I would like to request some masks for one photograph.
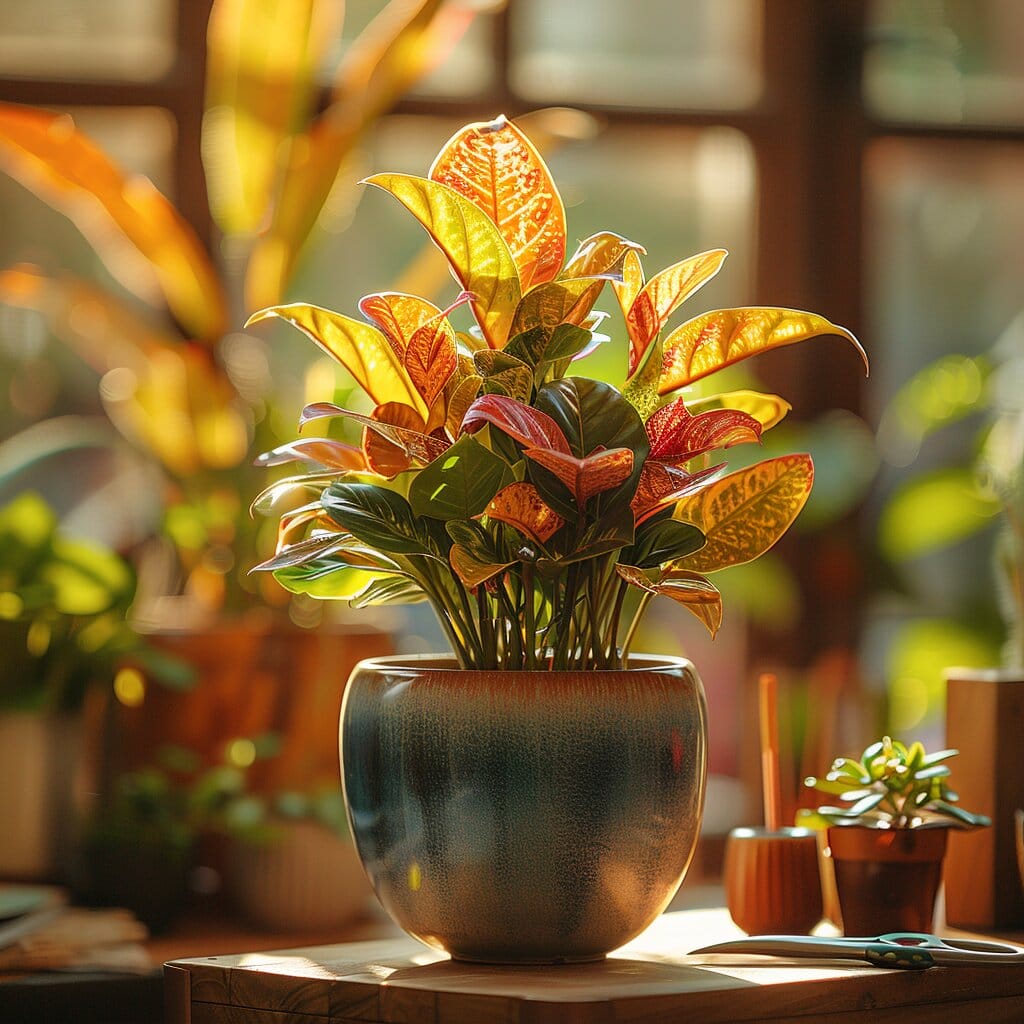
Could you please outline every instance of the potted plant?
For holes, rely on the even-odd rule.
[[[859,759],[838,757],[823,778],[808,777],[804,785],[839,797],[845,806],[823,806],[803,818],[808,823],[826,824],[828,854],[833,865],[836,890],[845,934],[868,935],[897,930],[930,932],[950,827],[968,829],[991,824],[988,818],[967,811],[957,805],[958,796],[948,788],[949,766],[945,763],[959,751],[945,750],[930,754],[917,741],[910,746],[886,736],[866,748]]]
[[[749,355],[823,334],[852,335],[815,314],[776,308],[719,309],[662,333],[678,306],[718,272],[727,254],[720,248],[685,259],[645,280],[640,245],[610,231],[592,235],[566,260],[567,220],[557,188],[536,149],[515,125],[500,119],[463,128],[443,147],[426,177],[382,173],[367,180],[409,209],[445,255],[462,290],[447,310],[414,296],[383,292],[360,300],[361,320],[302,303],[268,308],[249,322],[279,317],[298,327],[346,368],[370,398],[364,411],[321,402],[305,408],[301,423],[344,420],[361,430],[355,443],[333,436],[299,438],[260,457],[265,466],[301,462],[306,471],[269,486],[253,507],[281,515],[277,553],[259,566],[294,591],[366,605],[428,599],[451,645],[453,655],[363,662],[350,677],[342,712],[343,784],[356,845],[383,905],[408,932],[460,958],[493,961],[583,960],[598,957],[642,931],[666,905],[686,872],[700,826],[705,776],[705,716],[702,686],[692,665],[679,658],[630,654],[637,624],[653,596],[668,595],[715,633],[723,611],[710,573],[760,556],[784,533],[806,500],[813,476],[808,455],[782,456],[725,475],[713,452],[759,439],[789,408],[782,398],[745,391],[699,398],[681,389]],[[609,282],[623,314],[629,354],[623,389],[569,373],[602,340],[595,304]]]

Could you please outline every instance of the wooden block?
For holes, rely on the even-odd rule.
[[[1008,677],[994,672],[951,671],[947,681],[947,745],[961,751],[951,764],[953,788],[959,795],[961,805],[970,811],[988,815],[994,824],[988,828],[951,834],[945,866],[946,919],[956,927],[991,929],[1024,927],[1024,894],[1017,864],[1014,831],[1014,809],[1024,807],[1024,756],[1021,751],[1021,738],[1024,734],[1024,677]]]

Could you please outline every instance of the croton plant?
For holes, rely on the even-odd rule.
[[[270,485],[254,502],[258,512],[282,508],[276,555],[259,566],[294,591],[366,605],[429,600],[462,666],[472,668],[619,668],[624,662],[641,615],[653,596],[666,595],[694,614],[714,635],[722,619],[721,596],[709,575],[760,556],[787,530],[808,497],[814,471],[808,454],[783,455],[724,476],[714,452],[759,440],[790,408],[781,397],[742,391],[691,400],[684,388],[747,356],[821,335],[839,334],[863,351],[851,333],[812,313],[778,308],[738,308],[705,313],[664,334],[673,311],[718,272],[727,254],[719,248],[683,260],[645,279],[640,245],[610,231],[589,236],[566,260],[566,218],[559,192],[537,150],[515,125],[502,118],[462,128],[441,150],[427,176],[376,174],[366,182],[391,194],[416,217],[446,257],[462,291],[447,310],[412,295],[384,291],[360,299],[361,320],[303,303],[274,306],[252,316],[250,324],[277,316],[299,328],[345,367],[373,403],[363,412],[321,402],[304,409],[300,427],[341,416],[363,428],[359,446],[328,437],[302,437],[259,457],[264,466],[302,462],[305,472]],[[626,383],[622,390],[570,372],[601,341],[595,304],[608,283],[622,312],[628,344]],[[462,333],[448,317],[467,304],[476,326]]]

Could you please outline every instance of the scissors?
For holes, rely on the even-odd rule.
[[[1024,949],[1013,945],[991,941],[943,938],[931,934],[912,932],[894,932],[872,937],[849,937],[835,938],[808,936],[764,935],[723,942],[692,951],[691,955],[716,953],[733,954],[751,954],[822,959],[842,959],[863,960],[874,966],[907,969],[923,969],[935,966],[1024,964]]]

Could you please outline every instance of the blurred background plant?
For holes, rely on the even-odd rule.
[[[56,514],[39,496],[27,491],[0,508],[0,647],[4,651],[0,675],[0,711],[78,712],[90,687],[103,686],[131,690],[133,673],[142,665],[150,677],[181,688],[191,681],[188,668],[149,646],[128,624],[125,618],[136,588],[133,567],[118,554],[95,543],[69,538],[60,530]]]
[[[145,176],[126,173],[66,115],[23,106],[0,105],[0,168],[71,220],[103,261],[104,272],[85,280],[62,268],[60,254],[48,253],[47,266],[19,264],[0,273],[0,302],[42,315],[46,328],[97,373],[103,406],[116,429],[161,470],[149,544],[139,551],[140,592],[134,617],[153,626],[192,626],[241,609],[256,586],[245,575],[262,548],[246,504],[264,482],[248,476],[252,450],[277,445],[271,407],[288,393],[273,377],[264,344],[238,330],[249,311],[282,300],[323,208],[349,200],[334,188],[339,168],[353,155],[365,131],[411,84],[441,61],[475,16],[475,4],[435,0],[393,0],[351,41],[322,101],[320,72],[341,37],[343,5],[330,0],[216,0],[208,21],[202,155],[211,215],[219,234],[216,246],[206,248],[190,223]],[[60,452],[68,431],[30,450],[34,462]],[[280,607],[288,598],[275,585],[263,583],[263,599]]]
[[[879,545],[912,612],[898,629],[892,647],[896,685],[892,696],[894,724],[920,714],[922,706],[942,710],[945,670],[955,666],[1017,670],[1024,668],[1024,316],[1015,318],[987,353],[976,356],[949,354],[916,372],[889,403],[880,422],[880,441],[886,451],[899,453],[908,468],[879,511]]]

